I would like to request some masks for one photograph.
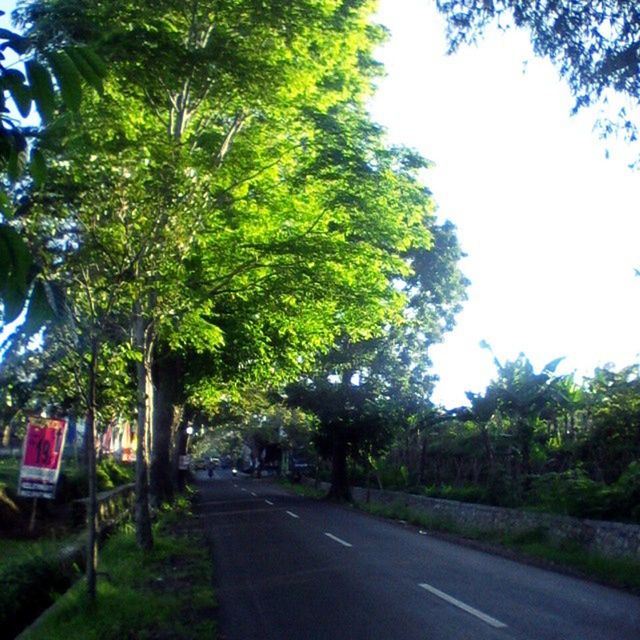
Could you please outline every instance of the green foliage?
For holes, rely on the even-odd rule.
[[[58,311],[50,293],[45,291],[46,283],[36,278],[40,270],[32,249],[21,235],[9,224],[14,216],[10,203],[10,191],[5,191],[6,177],[13,187],[22,179],[30,160],[31,176],[36,187],[41,187],[45,179],[46,167],[42,141],[46,138],[46,130],[24,124],[12,114],[9,108],[11,101],[21,117],[27,119],[34,105],[44,126],[52,124],[57,110],[54,78],[60,90],[63,106],[77,112],[80,106],[83,80],[99,91],[105,70],[93,52],[81,47],[51,52],[47,66],[35,59],[30,52],[33,43],[28,38],[4,28],[0,32],[0,174],[4,180],[0,193],[0,301],[0,324],[13,322],[23,310],[28,321],[23,325],[29,336],[34,333]],[[12,64],[7,64],[5,53],[11,51],[24,65],[24,72]]]
[[[102,554],[101,565],[110,578],[100,582],[97,603],[91,607],[88,603],[83,582],[79,583],[64,595],[54,615],[27,637],[31,640],[44,638],[48,640],[77,638],[101,640],[116,639],[128,635],[135,637],[172,637],[189,638],[215,637],[215,627],[211,620],[216,605],[215,596],[211,588],[210,557],[197,529],[185,535],[174,532],[175,518],[164,514],[154,529],[155,544],[152,551],[143,554],[137,547],[134,532],[126,530],[113,536],[107,544]],[[179,507],[181,526],[189,521],[187,512]]]
[[[606,486],[601,483],[591,480],[583,470],[581,468],[561,473],[546,474],[534,480],[529,497],[530,504],[539,505],[541,509],[581,517],[601,517],[605,510],[609,498]]]
[[[535,480],[528,498],[530,504],[543,510],[579,517],[640,522],[640,462],[631,462],[628,468],[616,482],[608,485],[591,479],[582,468],[562,473],[546,474]]]
[[[67,503],[73,500],[86,497],[88,493],[88,481],[85,468],[81,465],[65,463],[61,475],[56,495],[56,502]],[[98,461],[96,469],[98,491],[105,491],[133,482],[134,468],[130,465],[119,463],[112,458],[107,457]]]
[[[76,568],[70,565],[62,565],[50,548],[38,553],[32,546],[28,557],[16,557],[13,563],[3,564],[0,568],[0,581],[3,585],[0,595],[0,624],[6,637],[13,637],[19,633],[25,625],[33,620],[34,614],[50,606],[56,594],[63,593],[79,575]]]
[[[120,463],[111,457],[107,457],[98,462],[98,468],[104,470],[114,487],[132,482],[133,478],[134,470],[132,465]]]
[[[515,361],[504,363],[495,360],[499,374],[483,394],[468,394],[471,405],[445,413],[434,410],[415,422],[415,430],[400,432],[380,468],[390,468],[392,476],[403,464],[408,466],[411,477],[419,478],[429,496],[509,507],[523,507],[582,517],[638,522],[637,466],[640,455],[638,447],[639,397],[638,369],[636,365],[618,371],[599,369],[580,386],[571,377],[554,373],[559,361],[554,360],[537,373],[522,353]],[[401,487],[401,479],[390,477],[384,480],[391,486]]]
[[[455,500],[465,502],[476,502],[481,503],[488,502],[486,492],[483,487],[476,485],[455,486],[449,485],[442,485],[438,486],[428,486],[424,488],[424,494],[431,497],[449,500]]]

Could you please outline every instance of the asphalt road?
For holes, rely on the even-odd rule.
[[[414,528],[376,518],[354,510],[292,495],[271,482],[238,477],[219,471],[211,481],[201,474],[199,508],[212,549],[222,640],[358,640],[362,639],[441,640],[640,640],[640,598],[617,590],[519,563],[425,535]]]

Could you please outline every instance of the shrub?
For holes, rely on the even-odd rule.
[[[609,506],[609,493],[605,484],[590,479],[583,469],[578,469],[561,473],[549,473],[532,480],[531,487],[527,500],[528,504],[553,512],[580,517],[600,518],[605,516]]]
[[[445,485],[435,486],[431,486],[425,487],[424,492],[427,496],[449,500],[454,500],[464,502],[481,503],[485,501],[486,496],[484,489],[478,485],[465,485],[461,486]]]
[[[63,565],[53,556],[36,555],[27,560],[5,566],[0,572],[0,583],[4,586],[0,591],[0,628],[7,638],[13,637],[28,624],[43,610],[52,604],[56,594],[63,593],[72,583],[78,572],[74,564]]]

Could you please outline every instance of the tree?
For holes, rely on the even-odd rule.
[[[66,141],[68,151],[73,148],[69,177],[76,190],[63,196],[64,218],[80,225],[79,243],[85,242],[84,229],[97,233],[108,250],[89,258],[102,287],[124,282],[116,314],[122,319],[129,308],[132,353],[137,354],[139,401],[139,447],[144,446],[152,403],[150,382],[158,345],[166,352],[195,354],[187,389],[196,402],[218,401],[228,389],[259,380],[283,380],[300,370],[341,333],[367,338],[400,313],[402,296],[390,277],[411,271],[403,256],[410,248],[426,247],[431,236],[424,224],[424,192],[413,176],[420,167],[407,155],[383,147],[380,129],[370,122],[363,105],[376,67],[370,56],[380,32],[367,25],[368,5],[301,2],[286,12],[249,2],[213,3],[164,3],[164,13],[154,4],[113,3],[106,12],[102,6],[70,7],[65,0],[53,3],[29,5],[23,14],[41,51],[68,42],[91,42],[109,63],[110,74],[101,104],[86,103],[81,114],[90,125],[83,135]],[[274,46],[265,50],[258,44],[267,41]]]
[[[437,6],[447,19],[450,50],[454,51],[462,44],[476,42],[489,24],[496,22],[502,26],[512,21],[518,27],[529,28],[535,53],[548,58],[559,68],[561,76],[566,79],[576,100],[575,110],[605,100],[612,90],[628,96],[635,107],[640,101],[640,8],[637,3],[624,0],[605,0],[597,2],[566,0],[491,0],[438,0]],[[637,138],[637,124],[632,115],[622,110],[619,116],[619,124],[633,141]],[[611,122],[604,131],[612,130]]]
[[[587,415],[586,429],[580,435],[578,446],[579,456],[593,476],[608,483],[615,482],[631,463],[640,459],[640,378],[638,365],[632,365],[617,371],[606,368],[595,369],[594,376],[584,381],[584,403]]]
[[[498,411],[511,422],[516,450],[519,458],[519,473],[525,475],[525,484],[531,472],[531,457],[534,438],[539,422],[551,408],[563,402],[561,378],[553,375],[562,358],[557,359],[545,365],[539,373],[535,373],[532,365],[523,353],[516,360],[502,364],[494,357],[498,372],[498,378],[490,385],[485,398],[491,397],[491,401]]]
[[[327,497],[339,501],[350,500],[350,491],[347,464],[349,456],[355,458],[377,454],[388,440],[390,432],[383,399],[377,396],[369,384],[355,384],[350,371],[344,371],[338,380],[332,379],[321,373],[313,378],[308,378],[287,389],[287,403],[311,413],[318,419],[320,429],[314,439],[320,454],[331,459],[332,464],[331,486]]]

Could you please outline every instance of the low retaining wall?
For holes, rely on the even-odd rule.
[[[50,606],[54,601],[56,592],[69,588],[79,576],[78,568],[84,569],[87,544],[87,535],[86,531],[78,535],[75,540],[62,548],[54,560],[57,589],[49,582],[53,577],[44,578],[44,591],[49,593],[38,603],[42,606],[34,606],[33,598],[28,597],[33,586],[26,580],[23,584],[20,596],[13,612],[11,622],[4,621],[5,625],[10,623],[12,632],[18,631],[26,624],[32,624],[21,631],[16,640],[28,635],[30,631],[38,626],[54,608]],[[102,538],[116,525],[131,514],[135,497],[135,484],[127,484],[108,491],[101,492],[97,495],[99,519],[98,537]],[[73,501],[73,509],[76,522],[87,522],[88,498]],[[37,595],[43,591],[43,576],[38,574]],[[4,637],[1,629],[0,637]]]
[[[97,493],[98,519],[100,528],[112,526],[117,523],[132,512],[135,499],[135,485],[131,483],[106,491]],[[89,502],[89,498],[83,498],[74,501],[74,515],[76,522],[86,522],[87,518]]]
[[[352,487],[352,498],[357,502],[383,504],[399,504],[464,529],[515,534],[542,529],[551,541],[558,543],[567,542],[577,543],[587,550],[611,558],[630,558],[640,562],[640,525],[577,518],[551,514],[440,499],[400,492]],[[329,483],[319,483],[320,487],[328,490]]]

